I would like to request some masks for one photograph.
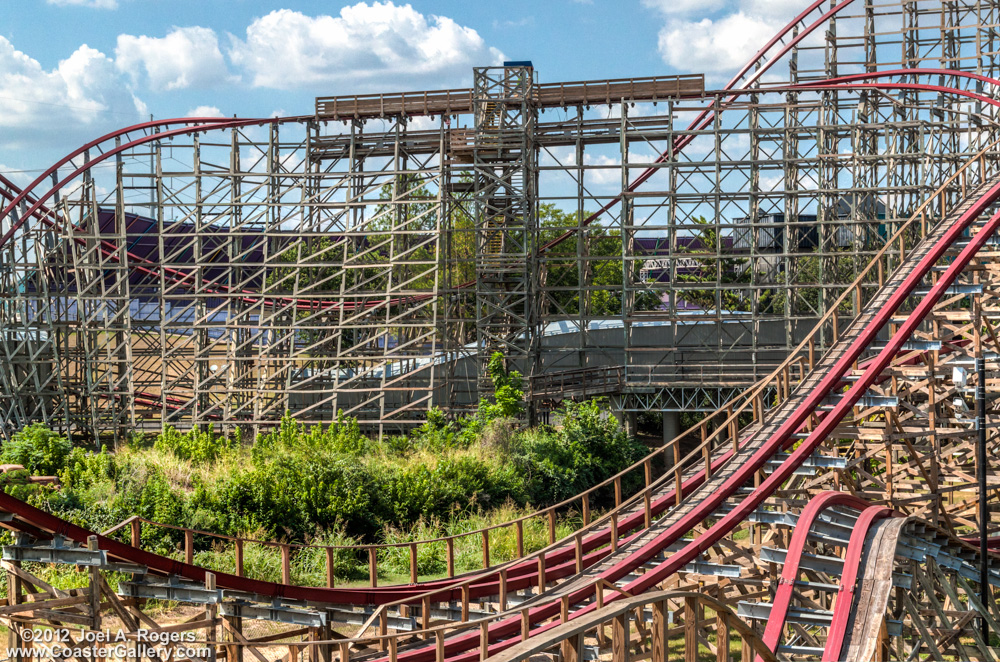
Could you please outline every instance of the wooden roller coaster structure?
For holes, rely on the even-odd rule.
[[[478,70],[472,90],[318,99],[316,116],[264,120],[193,119],[152,122],[109,134],[71,154],[23,190],[2,178],[3,330],[0,398],[7,429],[42,419],[71,433],[112,440],[142,422],[265,429],[286,409],[311,422],[346,404],[375,431],[413,422],[412,415],[439,403],[460,414],[464,393],[483,394],[482,359],[499,348],[545,389],[586,380],[588,365],[607,375],[623,411],[669,410],[670,398],[709,398],[713,411],[628,469],[564,502],[503,524],[433,540],[349,548],[369,559],[367,586],[336,586],[333,547],[326,547],[326,586],[295,584],[292,561],[306,546],[181,529],[177,558],[143,550],[144,531],[164,525],[134,517],[101,534],[0,494],[0,523],[16,535],[2,553],[9,597],[0,607],[13,659],[160,657],[147,642],[191,632],[177,658],[333,661],[615,660],[1000,660],[1000,612],[991,590],[1000,580],[993,513],[1000,501],[995,472],[1000,308],[1000,137],[996,134],[1000,8],[991,2],[909,2],[883,5],[848,1],[809,3],[722,91],[703,90],[697,77],[538,86],[530,66]],[[716,330],[699,352],[738,326],[775,339],[740,346],[756,367],[745,385],[718,372],[711,386],[688,392],[633,376],[658,372],[683,383],[677,355],[692,318]],[[613,351],[590,302],[596,289],[590,249],[611,227],[621,242],[622,365],[600,366],[594,357]],[[567,196],[541,193],[546,171],[578,172],[574,225],[540,233],[536,205]],[[589,195],[585,145],[617,145],[621,186],[603,197]],[[153,153],[156,196],[140,215],[125,160]],[[249,544],[271,548],[282,570],[280,583],[248,576],[243,553]],[[409,556],[409,583],[382,586],[379,559],[401,546]],[[278,129],[306,127],[304,171],[284,160]],[[67,564],[82,570],[80,588],[59,589],[39,577],[38,564]],[[457,574],[454,547],[465,536],[480,542],[483,568]],[[261,180],[241,161],[260,125],[269,132]],[[719,240],[677,249],[707,207]],[[88,632],[121,628],[122,648],[86,652]],[[158,623],[149,600],[195,606],[182,622]],[[97,199],[95,166],[116,163],[113,201]],[[169,150],[193,154],[192,170],[172,173],[154,164]],[[669,251],[641,253],[637,236],[666,227]],[[421,577],[419,557],[443,552],[447,577]],[[640,282],[636,267],[653,258],[664,261],[667,281]],[[673,347],[643,345],[642,324],[676,334]],[[537,110],[576,105],[577,119],[539,123]],[[219,134],[230,137],[228,170],[206,158]],[[630,103],[667,103],[667,121],[630,112]],[[197,550],[224,550],[226,568],[195,565]],[[669,293],[664,311],[640,310],[639,294]],[[574,509],[581,525],[557,540],[556,517]],[[527,526],[542,526],[549,544],[535,551],[524,546]],[[748,136],[747,160],[727,158],[725,140]],[[571,341],[553,341],[546,324],[574,321]],[[618,119],[587,116],[586,104],[617,104]],[[132,300],[158,302],[160,317],[146,318],[130,310]],[[691,260],[714,269],[718,283],[690,277]],[[408,128],[416,116],[440,115],[438,130]],[[339,291],[299,282],[322,269]],[[320,122],[347,119],[350,132],[320,134]],[[675,110],[699,109],[686,129],[673,128]],[[761,83],[778,63],[788,65],[789,81]],[[576,146],[574,164],[546,162],[565,146]],[[637,219],[659,207],[671,217],[662,225]],[[478,320],[460,332],[449,325],[474,310]],[[658,153],[638,160],[630,150],[643,141]],[[699,311],[683,311],[682,296],[707,300]],[[901,62],[881,61],[893,44],[903,46]],[[84,182],[76,199],[58,193],[77,179]],[[365,122],[384,122],[390,130],[367,134]],[[470,128],[451,125],[461,113],[475,117]],[[863,71],[843,76],[854,52]],[[765,189],[771,166],[784,186]],[[514,536],[513,559],[496,543]],[[193,201],[178,202],[186,186],[196,187]],[[718,345],[712,362],[732,360]],[[569,355],[586,359],[563,371]],[[466,257],[453,251],[471,237]]]

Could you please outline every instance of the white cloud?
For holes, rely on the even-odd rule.
[[[642,0],[642,4],[661,13],[665,23],[659,34],[659,52],[665,63],[683,72],[704,72],[708,80],[714,83],[724,82],[785,26],[809,5],[803,0]],[[819,29],[806,38],[802,45],[821,45],[823,32]],[[821,51],[800,53],[800,58],[821,57]],[[774,80],[785,79],[783,73]],[[800,59],[800,66],[806,65]]]
[[[101,9],[116,9],[118,5],[117,0],[47,0],[48,4],[60,6],[78,6]]]
[[[0,163],[0,175],[4,176],[16,185],[23,187],[32,181],[37,175],[37,173],[28,171],[13,167]],[[4,203],[0,200],[0,208],[2,208]]]
[[[23,140],[37,141],[39,134],[57,134],[76,127],[93,127],[107,121],[112,114],[119,125],[139,119],[141,102],[122,85],[112,60],[99,51],[83,45],[51,70],[45,70],[38,61],[18,50],[6,39],[0,36],[0,127],[26,130],[8,132],[4,139],[6,148],[23,144]]]
[[[586,171],[585,178],[585,182],[601,187],[605,187],[611,185],[620,185],[622,180],[621,167],[621,162],[620,158],[603,155],[592,156],[591,154],[585,154],[584,159],[584,164],[590,166],[595,166],[595,169]]]
[[[192,109],[186,113],[185,117],[200,118],[221,118],[226,116],[216,107],[203,105]]]
[[[498,50],[488,47],[477,32],[443,16],[425,16],[408,5],[397,6],[391,2],[362,3],[342,8],[338,17],[324,15],[312,17],[287,9],[277,10],[255,20],[247,27],[245,41],[233,37],[230,57],[235,64],[244,68],[254,86],[282,89],[329,86],[348,82],[353,89],[375,85],[384,90],[389,85],[412,87],[453,84],[468,78],[472,66],[498,63],[504,57]]]
[[[145,117],[149,115],[149,110],[147,104],[139,98],[133,93],[132,97],[134,105],[136,109],[141,116]]]
[[[642,0],[642,5],[662,12],[666,14],[686,14],[697,11],[703,14],[711,12],[721,8],[725,5],[725,0]]]
[[[432,118],[428,116],[417,116],[408,119],[407,124],[407,129],[411,131],[418,131],[437,130],[440,126],[440,120],[437,118]]]
[[[497,20],[493,20],[493,27],[496,29],[501,29],[516,28],[534,26],[535,22],[534,16],[527,16],[519,19]]]
[[[160,38],[123,34],[118,36],[116,51],[116,65],[119,70],[129,74],[134,85],[145,74],[149,87],[156,91],[181,89],[191,87],[206,87],[232,79],[219,47],[217,36],[212,29],[201,27],[175,28],[164,37]]]
[[[707,77],[719,79],[746,63],[781,27],[772,21],[740,11],[714,20],[707,18],[697,21],[670,21],[659,33],[659,51],[665,63],[682,71],[705,72]]]
[[[739,8],[749,14],[779,20],[783,25],[789,22],[806,8],[809,3],[802,0],[741,0],[738,4]]]
[[[558,165],[564,167],[572,166],[576,164],[576,159],[575,148],[571,147],[545,147],[540,151],[539,158],[539,165],[546,166]]]
[[[759,189],[765,192],[769,192],[783,189],[785,177],[783,173],[761,173],[759,177]]]

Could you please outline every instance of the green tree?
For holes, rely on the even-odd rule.
[[[490,403],[484,399],[479,402],[479,415],[482,420],[487,421],[498,418],[518,418],[523,414],[525,405],[524,401],[523,378],[520,372],[515,370],[511,371],[507,369],[504,357],[500,352],[494,352],[489,359],[487,369],[493,385],[495,404]]]
[[[587,211],[581,218],[574,212],[566,212],[549,203],[543,203],[539,208],[540,243],[544,245],[570,231],[582,233],[584,257],[581,261],[577,253],[581,247],[577,237],[570,236],[545,252],[545,285],[548,290],[548,309],[543,313],[575,315],[583,311],[591,317],[616,317],[622,314],[625,270],[622,241],[620,230],[596,224],[581,228],[579,219],[591,216]],[[637,311],[654,310],[661,303],[659,294],[650,287],[636,293],[632,308]],[[629,260],[630,279],[633,283],[640,282],[641,260]]]
[[[858,261],[854,255],[849,254],[849,249],[843,249],[844,254],[833,257],[822,257],[814,255],[797,256],[791,259],[791,275],[789,280],[790,290],[784,289],[770,292],[771,310],[768,312],[781,313],[786,312],[786,306],[790,306],[789,313],[794,316],[817,316],[826,311],[822,308],[831,306],[842,290],[835,286],[853,283],[858,273]],[[854,300],[849,296],[839,306],[838,313],[851,313]],[[825,284],[826,298],[822,301],[823,284]],[[823,266],[821,279],[821,265]]]
[[[698,242],[681,248],[681,251],[690,255],[696,267],[691,273],[678,273],[677,280],[681,283],[711,283],[713,287],[706,289],[683,288],[677,291],[677,296],[687,302],[707,310],[751,311],[750,287],[736,288],[714,287],[718,285],[751,284],[751,270],[748,258],[738,257],[726,250],[715,224],[703,217],[698,217],[693,220],[697,228],[694,236]]]

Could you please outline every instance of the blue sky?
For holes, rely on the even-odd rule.
[[[271,116],[312,113],[314,96],[339,94],[468,86],[472,66],[492,64],[503,58],[533,60],[541,82],[706,72],[710,84],[719,84],[783,24],[806,0],[451,0],[399,2],[366,2],[265,0],[0,0],[0,171],[22,182],[73,148],[116,127],[147,119],[197,115]]]

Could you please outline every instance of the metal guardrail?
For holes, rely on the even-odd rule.
[[[619,392],[623,389],[625,382],[625,366],[612,366],[610,367],[586,368],[540,374],[531,380],[531,397],[536,400],[558,396],[564,397],[602,395]]]
[[[582,397],[623,393],[634,388],[663,388],[713,384],[736,387],[744,387],[752,385],[778,367],[779,363],[760,363],[743,366],[693,365],[672,365],[604,366],[543,373],[531,379],[531,398],[536,399],[550,399],[557,396],[566,397]],[[798,364],[797,372],[800,379],[807,369],[804,357]]]

